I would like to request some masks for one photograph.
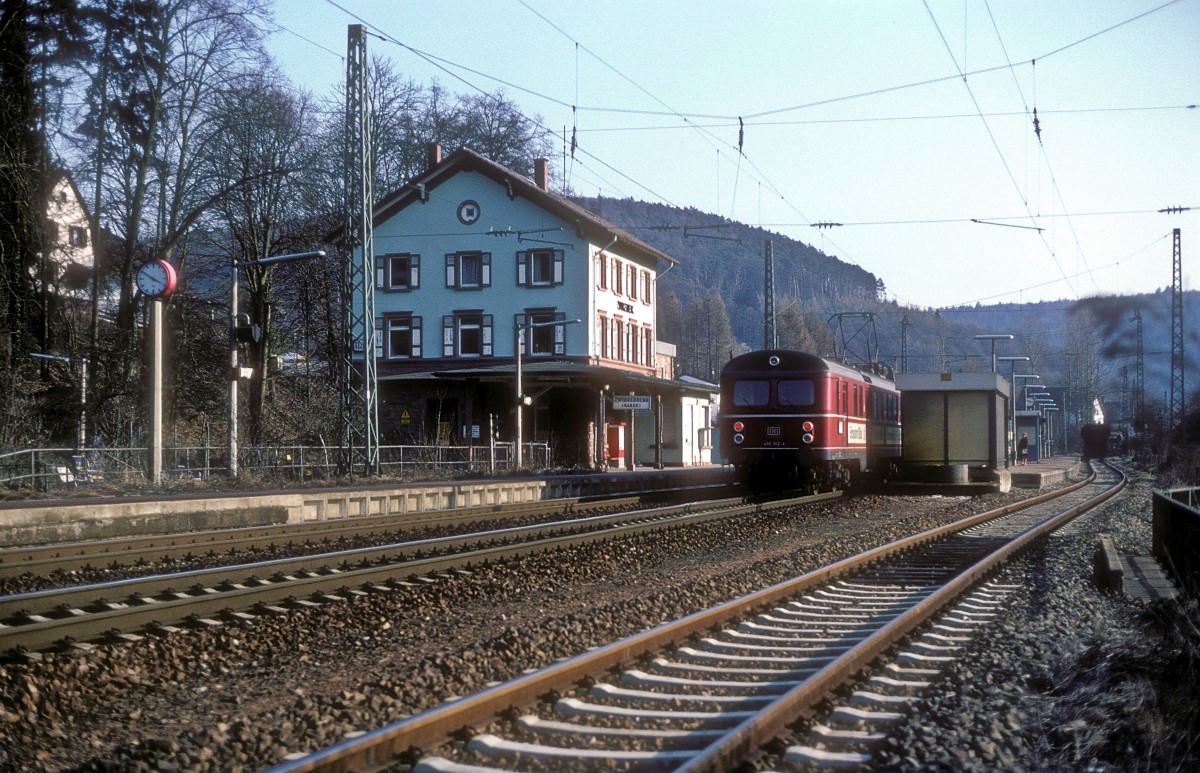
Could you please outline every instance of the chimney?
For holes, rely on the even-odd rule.
[[[427,147],[427,170],[432,169],[441,163],[442,159],[442,148],[440,144],[436,143],[430,143]]]
[[[548,159],[542,158],[535,159],[535,183],[537,187],[544,191],[548,191]]]

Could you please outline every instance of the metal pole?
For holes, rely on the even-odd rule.
[[[235,260],[231,264],[231,283],[229,345],[229,380],[228,397],[229,401],[228,414],[227,464],[228,475],[235,478],[238,474],[238,385],[239,369],[237,331],[239,267]]]
[[[81,403],[79,424],[78,431],[78,447],[82,453],[87,444],[87,371],[89,363],[88,359],[85,358],[80,361],[81,371]]]
[[[524,329],[519,322],[516,326],[516,402],[515,415],[516,419],[514,469],[519,469],[523,466],[522,437],[522,427],[524,399],[522,381],[522,351],[524,347]]]
[[[151,334],[151,358],[150,417],[151,421],[150,444],[150,463],[149,468],[151,484],[156,486],[162,483],[163,461],[162,422],[163,418],[162,405],[163,335],[162,329],[163,311],[163,301],[159,299],[151,299],[151,318],[150,322]]]

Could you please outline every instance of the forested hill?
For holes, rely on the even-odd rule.
[[[708,297],[715,295],[723,298],[735,337],[741,342],[756,345],[761,341],[764,275],[764,241],[773,241],[777,307],[796,299],[804,308],[825,309],[838,304],[876,299],[880,286],[876,277],[868,271],[824,253],[814,247],[770,231],[738,223],[692,208],[685,209],[627,199],[578,197],[575,201],[609,222],[624,229],[681,262],[660,280],[659,295],[673,292],[685,305],[692,296]]]

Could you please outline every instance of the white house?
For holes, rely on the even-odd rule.
[[[660,420],[663,412],[679,413],[683,397],[707,400],[707,390],[662,377],[656,338],[656,283],[659,269],[678,261],[548,189],[548,161],[538,160],[533,181],[464,148],[443,159],[435,146],[427,171],[380,201],[374,211],[376,350],[382,443],[486,441],[488,429],[507,442],[515,437],[515,363],[520,340],[525,394],[533,399],[523,426],[523,439],[551,444],[560,465],[598,465],[620,447],[635,449],[631,428],[619,429],[626,411],[613,414],[611,394],[651,397],[653,426],[684,426],[684,421]],[[639,463],[663,463],[662,448],[683,442],[656,434],[654,459],[637,458]]]

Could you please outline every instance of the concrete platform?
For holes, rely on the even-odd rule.
[[[352,488],[299,488],[252,492],[214,492],[116,498],[97,497],[0,503],[0,547],[206,530],[466,508],[629,494],[669,488],[685,488],[733,483],[733,468],[714,465],[660,470],[645,468],[629,471],[536,477],[524,476],[444,482],[379,484]]]
[[[1014,466],[1009,468],[1013,487],[1031,489],[1040,489],[1059,483],[1066,482],[1071,471],[1082,464],[1077,456],[1055,456],[1045,458],[1037,462],[1030,462],[1024,466]]]
[[[1146,603],[1175,598],[1179,595],[1179,591],[1171,580],[1167,578],[1160,565],[1152,556],[1130,555],[1122,555],[1121,561],[1124,572],[1122,591],[1123,595]]]

